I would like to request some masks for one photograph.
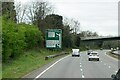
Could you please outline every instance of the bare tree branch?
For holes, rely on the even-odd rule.
[[[35,1],[37,2],[32,2],[30,6],[28,6],[28,8],[26,12],[26,16],[30,19],[33,24],[39,24],[37,23],[41,21],[39,20],[43,20],[47,14],[48,15],[52,10],[52,7],[50,6],[49,5],[47,2],[41,1]]]
[[[17,2],[15,6],[16,12],[17,17],[16,15],[17,19],[17,23],[23,22],[23,19],[25,15],[26,9],[27,9],[25,5],[24,7],[21,3],[22,2]]]

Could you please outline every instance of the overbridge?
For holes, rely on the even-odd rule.
[[[81,37],[81,41],[105,41],[116,40],[120,40],[120,36],[116,36],[112,37],[85,37],[87,38],[83,37],[85,38]]]

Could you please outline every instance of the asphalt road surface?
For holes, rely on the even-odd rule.
[[[43,70],[38,70],[35,72],[31,74],[26,75],[25,77],[28,78],[31,76],[31,78],[111,78],[112,73],[113,74],[117,74],[116,73],[118,70],[118,60],[107,55],[106,56],[106,52],[108,52],[108,50],[101,50],[103,51],[97,50],[98,54],[99,52],[100,61],[88,61],[88,56],[86,51],[79,53],[82,55],[79,57],[72,57],[71,55],[65,56],[67,57],[62,58],[51,65],[47,67]]]

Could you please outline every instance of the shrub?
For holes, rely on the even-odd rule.
[[[23,24],[17,24],[11,21],[7,20],[6,20],[3,18],[2,22],[3,32],[2,36],[3,50],[2,54],[3,60],[8,60],[10,58],[14,58],[18,56],[23,53],[24,50],[27,49],[33,48],[41,45],[41,42],[43,38],[42,39],[42,34],[38,28],[36,26],[25,24],[21,23]]]
[[[18,25],[11,21],[5,21],[3,18],[2,22],[3,32],[2,36],[3,50],[2,54],[3,56],[3,60],[9,59],[11,57],[12,58],[19,55],[19,54],[23,53],[24,48],[25,46],[25,44],[24,39],[25,41],[24,33],[21,31],[20,31],[18,26],[16,26]]]
[[[26,49],[31,49],[29,48],[37,47],[41,45],[41,42],[43,39],[41,31],[35,26],[32,25],[22,24],[21,25],[22,31],[24,27],[25,31],[24,29],[25,37]]]

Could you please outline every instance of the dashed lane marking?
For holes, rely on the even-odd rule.
[[[82,74],[82,78],[85,78],[84,74],[83,76]]]
[[[79,66],[82,67],[82,65]]]
[[[83,71],[83,69],[79,69],[82,71]]]
[[[105,62],[104,65],[106,65]]]

